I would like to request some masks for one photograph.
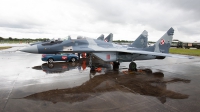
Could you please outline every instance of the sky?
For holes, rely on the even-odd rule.
[[[199,15],[200,10],[199,3],[200,5],[200,0],[0,0],[0,37],[6,38],[10,37],[15,38],[33,38],[31,39],[40,38],[66,38],[69,34],[72,38],[76,38],[78,36],[83,36],[92,38],[96,38],[103,34],[106,36],[110,33],[113,33],[113,40],[128,40],[132,41],[136,39],[144,30],[148,30],[148,37],[149,41],[157,41],[169,28],[173,27],[175,30],[174,39],[178,39],[182,41],[190,41],[188,42],[199,41],[200,43],[200,13]]]

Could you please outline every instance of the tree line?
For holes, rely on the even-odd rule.
[[[133,41],[121,40],[113,40],[113,42],[115,42],[122,43],[120,42],[128,43],[132,43]]]
[[[28,42],[39,41],[43,41],[50,40],[47,38],[39,38],[35,39],[25,38],[11,38],[13,37],[6,38],[0,37],[0,42]]]

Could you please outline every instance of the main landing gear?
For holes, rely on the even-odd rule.
[[[134,55],[133,53],[132,61],[129,65],[129,67],[128,71],[137,71],[137,66],[135,62],[134,62],[137,57],[141,55]]]
[[[95,66],[92,65],[92,54],[90,54],[89,57],[89,63],[90,71],[95,71]]]
[[[135,62],[133,60],[129,65],[129,66],[128,70],[131,71],[137,71],[137,66]],[[121,64],[117,61],[116,61],[114,62],[113,63],[113,70],[119,70],[119,65]]]
[[[137,66],[135,62],[133,60],[129,65],[129,69],[127,70],[132,71],[137,71]]]
[[[116,61],[114,62],[113,63],[113,70],[119,70],[119,65],[121,64],[117,61]]]
[[[137,71],[137,67],[136,63],[132,60],[132,61],[129,65],[129,66],[128,70],[131,71]],[[92,54],[90,54],[89,57],[89,67],[91,68],[90,71],[95,71],[96,67],[93,65],[92,64]],[[119,70],[119,65],[121,64],[117,61],[116,61],[114,62],[113,63],[113,70]]]
[[[96,71],[96,67],[93,65],[92,64],[92,54],[89,54],[89,63],[90,71],[93,72],[91,71]],[[116,61],[114,62],[113,63],[113,70],[119,70],[119,65],[121,64],[117,61]]]
[[[128,70],[131,71],[137,71],[137,66],[135,62],[133,60],[129,65],[129,66]],[[121,64],[117,61],[116,61],[114,62],[113,63],[113,70],[119,70],[119,65]]]

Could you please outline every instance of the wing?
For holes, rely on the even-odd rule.
[[[179,58],[185,58],[192,59],[195,57],[191,56],[184,55],[172,54],[163,53],[153,52],[138,50],[123,50],[123,52],[135,54],[147,55],[160,56],[170,57]]]
[[[195,57],[184,55],[170,54],[164,53],[154,52],[139,50],[128,50],[125,48],[121,48],[120,46],[120,48],[108,46],[106,47],[107,46],[102,47],[96,46],[92,46],[88,47],[84,46],[80,47],[82,46],[79,46],[75,47],[71,47],[63,48],[63,50],[59,52],[87,52],[91,53],[106,52],[121,52],[133,54],[147,55],[160,56],[170,57],[179,58],[185,58],[192,59]]]

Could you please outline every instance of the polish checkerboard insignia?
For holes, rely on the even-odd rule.
[[[160,44],[163,45],[164,45],[165,41],[164,39],[161,39]]]

